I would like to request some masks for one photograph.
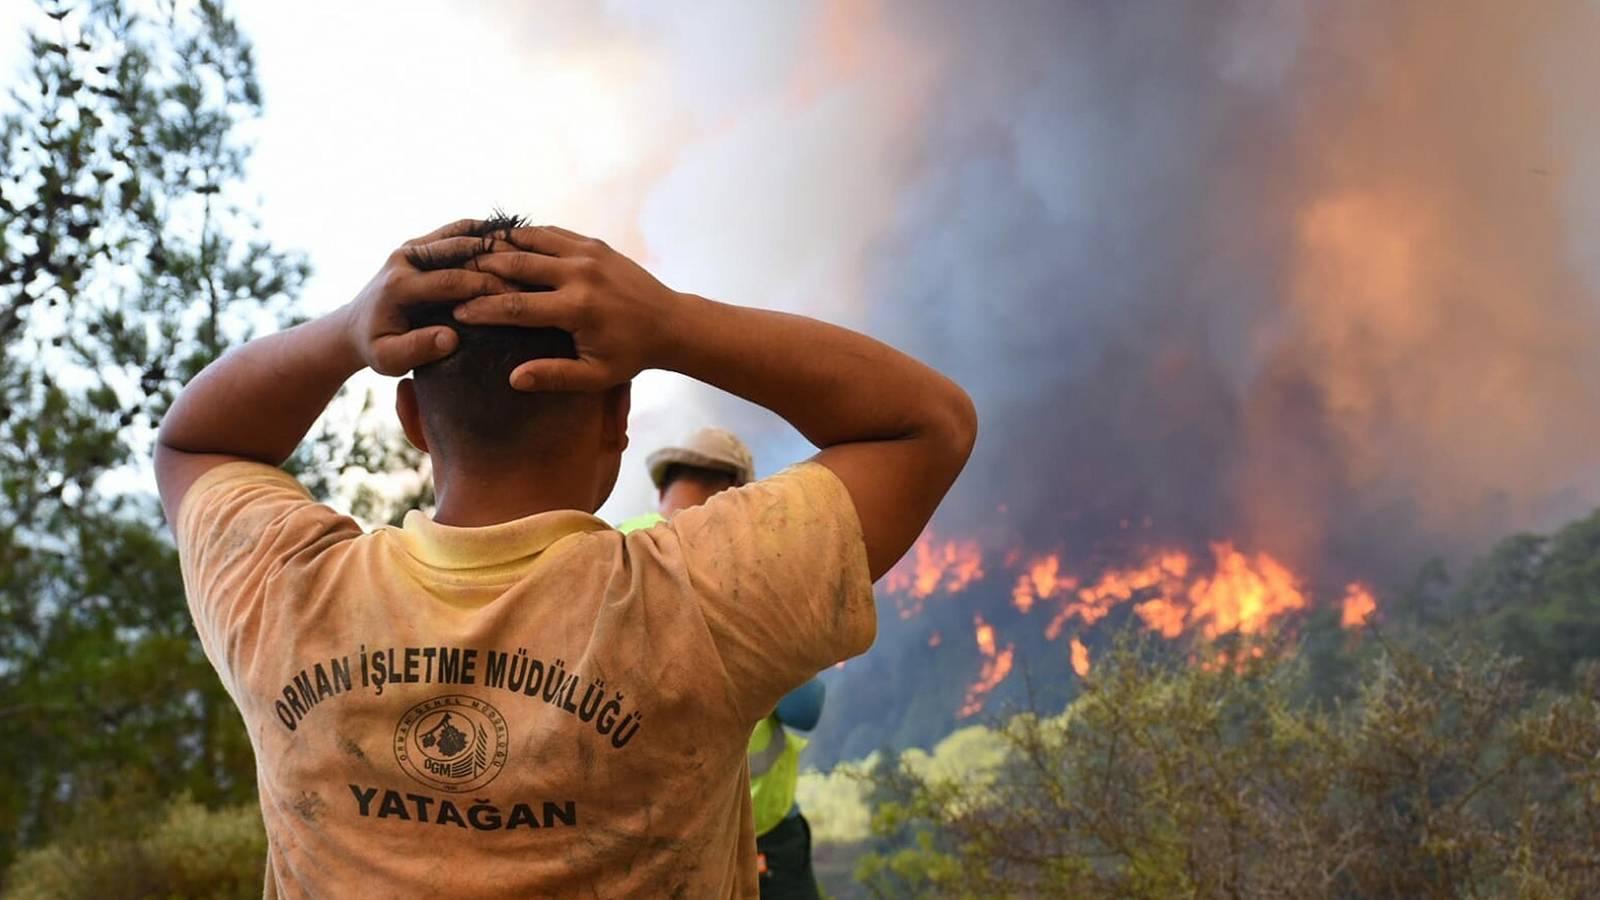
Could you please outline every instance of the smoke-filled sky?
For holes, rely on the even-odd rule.
[[[897,35],[936,60],[913,156],[897,189],[894,224],[872,249],[868,269],[869,325],[933,356],[975,390],[984,419],[983,445],[958,502],[980,512],[985,501],[1005,501],[1022,532],[1085,542],[1149,515],[1158,536],[1236,537],[1311,570],[1415,565],[1416,557],[1585,511],[1600,500],[1596,349],[1597,139],[1595,97],[1600,6],[1540,1],[1534,4],[1429,3],[1295,4],[1278,2],[1199,4],[1045,4],[1000,15],[964,3],[897,17]]]
[[[343,303],[401,240],[495,205],[608,238],[675,287],[741,303],[805,312],[867,330],[945,369],[975,395],[982,419],[981,445],[939,523],[1001,543],[1090,554],[1127,519],[1146,541],[1233,538],[1313,572],[1396,574],[1424,553],[1458,551],[1517,528],[1545,526],[1600,504],[1600,181],[1599,6],[1584,0],[1405,2],[894,2],[728,3],[235,4],[257,50],[267,107],[251,172],[269,238],[308,252],[317,272],[305,298],[313,311]],[[730,424],[748,433],[765,473],[807,453],[800,439],[771,417],[666,375],[643,378],[623,482],[603,513],[618,518],[652,504],[641,459],[661,442],[703,424]]]

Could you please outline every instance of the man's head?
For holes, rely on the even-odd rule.
[[[453,320],[454,303],[418,304],[407,309],[408,324],[413,328],[444,324],[458,333],[457,349],[448,357],[418,368],[398,386],[397,411],[409,441],[432,457],[436,478],[453,473],[479,479],[524,478],[532,468],[584,485],[593,484],[592,512],[610,494],[627,440],[628,384],[597,393],[522,392],[509,385],[510,372],[523,362],[543,358],[576,358],[572,335],[559,329],[469,325]],[[484,223],[483,234],[487,241],[518,220],[498,216]],[[413,266],[432,269],[461,266],[468,261],[412,258]],[[538,290],[543,286],[527,285],[525,290]]]
[[[647,461],[652,480],[659,492],[659,509],[662,514],[670,516],[683,509],[699,505],[721,491],[744,484],[754,478],[753,462],[750,451],[738,437],[723,429],[703,428],[680,445],[661,448],[650,455]]]

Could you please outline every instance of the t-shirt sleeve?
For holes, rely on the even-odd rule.
[[[818,463],[804,463],[768,479],[718,494],[703,506],[678,513],[672,520],[686,572],[745,717],[754,721],[771,712],[780,697],[826,667],[866,651],[876,635],[876,613],[861,526],[846,488],[830,470]]]
[[[206,652],[230,689],[235,651],[258,629],[269,582],[290,561],[307,562],[334,544],[362,534],[358,523],[313,500],[289,473],[260,463],[242,462],[221,465],[202,475],[184,495],[174,528],[182,574],[191,614]]]

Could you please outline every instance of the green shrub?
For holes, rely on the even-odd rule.
[[[260,898],[267,845],[259,810],[254,804],[210,811],[184,796],[170,804],[155,826],[142,835],[112,835],[101,841],[81,835],[21,854],[8,873],[6,897],[12,900],[59,900],[89,897],[105,900],[128,898],[163,898],[169,900],[224,900],[228,898]]]
[[[1003,760],[952,774],[910,757],[871,771],[878,850],[861,859],[856,877],[877,896],[1028,897],[1294,897],[1596,897],[1600,887],[1600,668],[1584,669],[1571,692],[1532,690],[1509,659],[1472,647],[1383,648],[1363,663],[1354,700],[1329,706],[1304,699],[1307,667],[1295,660],[1258,662],[1242,671],[1204,670],[1125,644],[1097,662],[1081,697],[1059,716],[1017,715],[994,731],[1007,745]]]

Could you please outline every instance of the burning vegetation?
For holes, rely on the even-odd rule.
[[[1010,583],[1009,599],[1019,625],[1041,631],[1046,641],[1055,642],[1065,636],[1070,667],[1081,679],[1091,670],[1091,655],[1084,637],[1117,608],[1126,606],[1142,629],[1171,642],[1188,641],[1196,645],[1188,655],[1198,666],[1224,666],[1262,657],[1266,640],[1291,633],[1302,616],[1316,607],[1305,579],[1266,551],[1245,552],[1230,541],[1212,542],[1202,554],[1171,547],[1141,553],[1129,564],[1104,566],[1090,574],[1075,574],[1059,552],[1031,555],[1018,549],[987,554],[977,539],[941,537],[930,529],[886,577],[883,586],[902,620],[916,619],[934,596],[954,598],[991,578]],[[978,612],[971,621],[980,668],[961,700],[957,716],[967,718],[983,710],[987,696],[1012,674],[1018,651],[1014,642],[1005,641],[994,623]],[[1369,587],[1355,581],[1345,585],[1339,604],[1341,627],[1359,630],[1377,611],[1377,600]],[[1233,650],[1204,648],[1226,637],[1238,645]],[[945,643],[938,631],[926,641],[931,650]]]

